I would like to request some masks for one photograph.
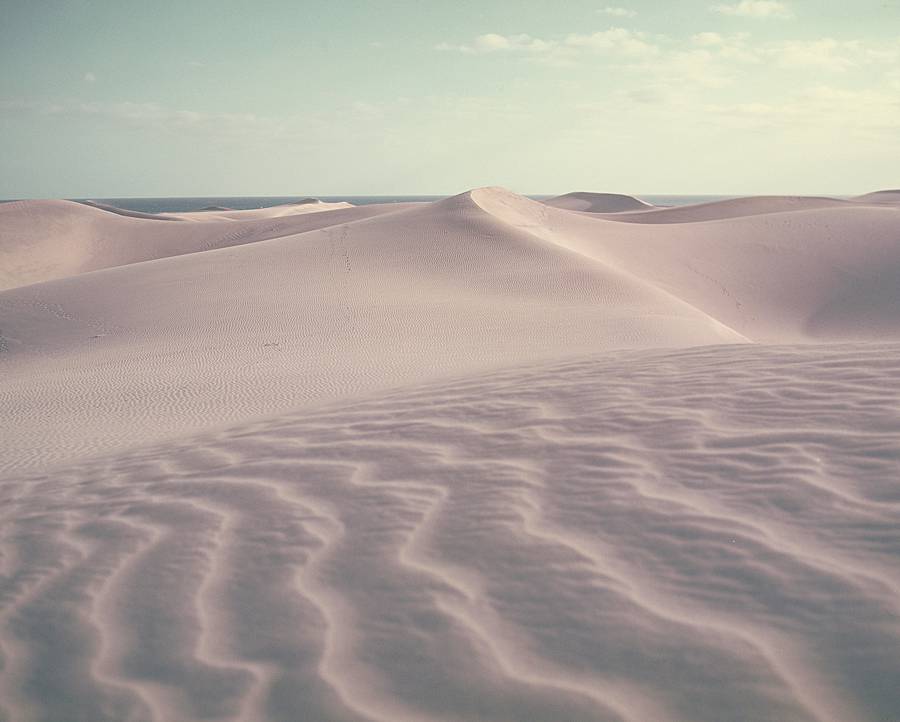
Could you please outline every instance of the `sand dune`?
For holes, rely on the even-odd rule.
[[[610,212],[608,194],[570,194],[547,203],[486,187],[437,202],[353,207],[310,203],[249,211],[214,210],[146,217],[57,200],[0,204],[0,399],[5,417],[0,454],[0,721],[333,720],[741,721],[885,722],[900,710],[900,492],[900,216],[890,200],[758,197],[674,209]]]
[[[363,218],[397,209],[384,206],[353,207],[348,204],[316,204],[238,211],[202,211],[186,213],[154,215],[66,201],[21,201],[0,204],[0,289],[32,284],[105,268],[290,235],[312,229]],[[172,223],[176,220],[197,222],[196,227]],[[338,215],[316,216],[310,214],[342,212]]]
[[[580,192],[572,192],[543,201],[547,205],[568,210],[596,213],[615,213],[627,211],[646,210],[655,207],[633,196],[619,194]]]
[[[585,256],[557,242],[558,232],[510,217],[524,200],[526,211],[554,210],[503,191],[488,189],[401,210],[367,209],[369,217],[274,239],[117,267],[6,291],[0,295],[0,329],[7,347],[0,389],[20,423],[16,441],[2,451],[0,469],[35,464],[48,455],[94,454],[127,443],[192,431],[317,400],[533,359],[557,358],[609,348],[673,346],[743,342],[745,338],[693,306],[625,270]],[[348,209],[305,216],[312,221],[358,211]],[[158,223],[161,229],[206,225],[199,223]],[[139,410],[125,399],[141,397]],[[48,415],[61,423],[47,426]]]
[[[890,189],[870,193],[855,197],[853,200],[860,202],[887,203],[900,203],[900,189]]]
[[[691,223],[787,212],[819,209],[844,206],[851,202],[841,199],[817,197],[768,196],[758,196],[723,200],[677,207],[650,207],[648,212],[626,213],[617,213],[614,220],[641,223],[658,223],[662,224]]]

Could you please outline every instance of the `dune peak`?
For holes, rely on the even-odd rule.
[[[547,205],[567,210],[572,210],[593,213],[615,213],[651,209],[653,206],[631,195],[612,193],[603,193],[580,191],[568,193],[543,201]]]

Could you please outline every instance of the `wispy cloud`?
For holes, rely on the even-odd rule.
[[[692,36],[691,40],[695,47],[704,49],[714,54],[721,60],[731,60],[747,64],[769,63],[779,68],[798,71],[815,70],[836,73],[843,73],[854,68],[876,67],[880,66],[887,68],[900,62],[900,43],[868,43],[858,40],[840,40],[828,37],[811,40],[785,40],[754,43],[747,33],[724,35],[714,32],[703,32]]]
[[[546,52],[553,48],[551,44],[527,34],[504,35],[493,33],[487,33],[476,37],[470,44],[452,44],[444,42],[434,46],[439,51],[455,51],[467,54],[479,54],[492,53],[500,51],[522,51],[536,53]]]
[[[621,18],[629,18],[637,16],[637,11],[628,8],[607,6],[599,9],[597,12],[600,14]]]
[[[92,72],[89,71],[84,74],[83,79],[86,82],[91,83],[95,83],[97,79],[96,75]]]
[[[454,51],[465,54],[478,55],[500,53],[517,53],[539,59],[543,62],[565,64],[582,54],[599,54],[627,58],[639,58],[657,55],[660,50],[650,37],[644,33],[622,28],[609,29],[587,34],[573,33],[561,38],[551,39],[536,38],[527,34],[505,35],[490,33],[478,36],[471,42],[463,44],[440,43],[435,49],[442,51]]]
[[[660,47],[652,42],[646,34],[622,28],[610,28],[610,29],[589,34],[571,34],[565,38],[564,43],[565,47],[586,49],[628,57],[641,57],[654,56],[660,53]]]
[[[796,74],[798,83],[808,79],[812,73],[840,76],[852,71],[876,73],[885,78],[900,64],[900,42],[827,38],[810,39],[756,40],[747,32],[727,33],[706,30],[687,37],[671,37],[614,27],[591,33],[575,33],[549,38],[537,38],[527,34],[503,35],[492,33],[479,36],[465,44],[440,44],[439,49],[477,56],[508,55],[549,66],[566,67],[602,64],[624,82],[659,85],[668,83],[677,88],[690,87],[711,89],[729,86],[756,73],[787,72]]]
[[[842,42],[828,37],[810,41],[790,41],[768,49],[769,53],[782,68],[814,68],[838,72],[842,72],[867,61],[866,54],[857,41]]]
[[[711,10],[725,15],[765,19],[773,18],[786,19],[793,17],[793,12],[785,3],[774,0],[741,0],[730,5],[725,3],[712,5]]]

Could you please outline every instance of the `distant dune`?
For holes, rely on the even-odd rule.
[[[547,205],[568,210],[596,213],[617,213],[625,211],[643,210],[655,207],[632,196],[617,194],[606,193],[572,192],[543,201]]]
[[[641,213],[618,213],[615,220],[642,223],[692,223],[721,220],[740,217],[836,207],[849,204],[851,202],[839,199],[820,197],[759,196],[724,200],[676,207],[654,208],[653,212]]]
[[[540,202],[491,186],[433,202],[355,206],[311,200],[245,212],[221,208],[154,215],[62,200],[0,203],[0,600],[0,720],[261,720],[348,721],[885,722],[900,710],[900,466],[900,196],[888,190],[851,199],[767,196],[659,209],[630,196],[578,192]]]
[[[211,209],[187,213],[147,214],[94,204],[86,204],[60,200],[45,201],[20,201],[0,204],[0,289],[41,282],[101,269],[290,235],[338,222],[367,217],[388,210],[382,207],[354,207],[347,203],[331,204],[322,203],[248,210]],[[343,215],[315,218],[309,214],[343,210]],[[189,225],[170,221],[196,221]]]
[[[890,203],[900,204],[900,189],[893,189],[891,190],[886,190],[878,191],[855,197],[853,200],[861,202]]]

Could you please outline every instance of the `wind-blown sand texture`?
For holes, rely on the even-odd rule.
[[[252,211],[213,210],[155,216],[62,201],[0,203],[0,567],[0,720],[300,720],[705,721],[900,721],[900,199],[887,192],[851,199],[760,197],[678,208],[655,208],[627,197],[577,192],[542,203],[489,187],[433,203],[362,205],[306,203]]]

